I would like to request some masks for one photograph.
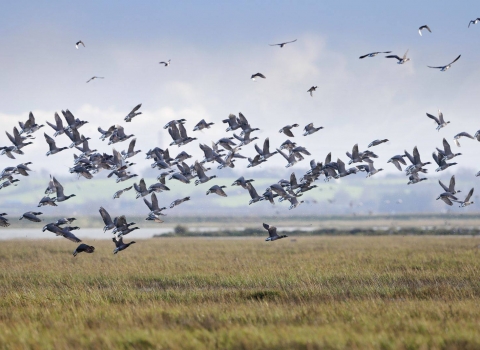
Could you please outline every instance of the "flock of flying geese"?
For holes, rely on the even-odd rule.
[[[204,157],[190,165],[186,161],[193,157],[183,150],[172,159],[168,150],[155,147],[146,152],[146,159],[152,159],[151,167],[160,170],[156,183],[147,186],[143,177],[139,182],[114,192],[113,199],[118,199],[124,193],[134,188],[137,199],[150,195],[150,200],[143,198],[149,212],[145,220],[161,223],[165,207],[160,207],[156,194],[169,190],[166,180],[189,184],[193,179],[196,186],[206,183],[218,176],[206,174],[211,168],[206,167],[206,163],[218,163],[217,169],[234,168],[238,159],[248,159],[247,168],[258,166],[279,153],[287,162],[286,167],[291,167],[311,154],[306,148],[288,139],[272,152],[268,136],[261,147],[254,145],[257,155],[253,158],[248,158],[240,154],[241,149],[259,138],[250,136],[259,128],[254,128],[243,114],[239,112],[238,116],[231,114],[221,122],[227,125],[226,132],[233,132],[233,136],[226,136],[209,145],[200,143],[199,148],[204,152]],[[74,154],[73,166],[69,170],[72,174],[89,179],[104,169],[108,172],[107,179],[115,175],[117,184],[138,176],[128,170],[134,163],[129,160],[142,151],[135,149],[136,140],[133,134],[127,135],[121,125],[112,125],[105,130],[99,127],[100,139],[111,145],[131,139],[127,149],[120,152],[113,148],[111,154],[90,149],[87,141],[91,139],[79,133],[79,129],[88,122],[77,118],[68,109],[61,112],[65,121],[55,112],[54,123],[46,122],[54,132],[52,137],[45,132],[44,136],[49,149],[45,156],[52,156],[65,150],[75,148],[81,154]],[[290,211],[304,202],[299,199],[304,193],[317,187],[313,183],[322,176],[328,181],[363,172],[370,177],[383,170],[375,168],[373,159],[379,157],[369,149],[362,151],[355,143],[351,153],[347,152],[348,164],[363,163],[348,168],[340,158],[333,162],[330,152],[323,162],[310,161],[310,169],[297,180],[295,173],[291,174],[289,179],[282,179],[270,186],[260,195],[252,184],[254,180],[240,177],[231,186],[240,186],[250,194],[249,205],[262,201],[268,201],[273,205],[277,197],[279,202],[288,201]],[[0,147],[0,154],[15,160],[15,155],[24,155],[23,148],[32,143],[33,134],[45,126],[36,123],[34,115],[30,113],[27,121],[14,128],[12,134],[5,132],[12,145]],[[112,230],[115,245],[114,254],[127,248],[136,242],[123,243],[123,237],[139,228],[135,222],[128,222],[124,214],[112,219],[106,208],[100,207],[99,212],[105,224],[104,232]],[[422,162],[418,149],[414,146],[412,154],[406,151],[402,154],[391,157],[388,161],[400,171],[405,171],[411,185],[427,179],[419,174],[428,172],[424,167],[431,162]],[[75,196],[75,194],[65,195],[63,185],[52,175],[43,196],[37,206],[55,206]],[[187,135],[185,119],[171,120],[164,126],[172,139],[171,146],[181,147],[197,139]],[[70,226],[76,218],[62,218],[44,226],[42,230],[51,232],[77,243],[82,241],[72,233],[79,226]],[[443,192],[437,197],[450,206],[456,201],[462,208],[472,204],[473,187],[464,200],[459,200],[456,195],[461,190],[455,190],[455,178],[453,174],[447,187],[439,180]],[[31,161],[7,168],[0,173],[0,190],[11,185],[16,186],[19,181],[14,175],[29,176]],[[443,146],[431,155],[438,166],[437,173],[457,164],[448,162],[462,153],[453,153],[447,140],[443,138]],[[451,122],[445,121],[442,113],[438,110],[438,117],[427,113],[428,117],[436,122],[438,132]],[[270,236],[265,240],[271,242],[288,236],[278,235],[276,227],[263,223]],[[19,218],[40,223],[42,212],[28,211]],[[459,139],[464,137],[480,141],[480,130],[473,136],[464,131],[454,136],[455,145],[460,146]],[[124,122],[130,122],[143,113],[139,111],[142,105],[138,104],[124,118]],[[226,197],[225,186],[212,185],[206,193]],[[309,136],[323,129],[310,123],[303,128],[303,136]],[[290,138],[296,137],[292,131],[299,124],[282,126],[279,132]],[[92,253],[96,249],[92,246],[82,243],[73,252],[74,257],[80,252]],[[208,129],[215,123],[202,120],[193,127],[193,132]],[[57,147],[57,136],[66,135],[71,142],[69,146]],[[389,55],[385,58],[396,58],[399,65],[409,61],[408,50],[403,56]],[[169,206],[171,210],[191,198],[187,197],[175,200]],[[10,225],[5,213],[0,213],[0,226],[5,227]],[[371,142],[367,148],[375,147],[390,140],[379,139]],[[446,71],[459,59],[460,55],[446,66],[431,67]],[[368,53],[359,59],[391,53],[390,51]],[[254,81],[258,78],[267,79],[261,72],[250,76]],[[269,45],[282,47],[298,40]],[[431,31],[428,25],[419,27],[419,35],[424,30]],[[313,86],[306,91],[312,96],[318,86]],[[159,62],[166,67],[170,66],[171,60]],[[80,40],[75,45],[77,49],[85,44]],[[480,18],[470,21],[469,25],[478,23]],[[104,77],[93,76],[87,82]],[[410,162],[408,167],[404,157]]]

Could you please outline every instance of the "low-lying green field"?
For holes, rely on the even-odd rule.
[[[480,239],[463,237],[385,237],[300,237],[265,243],[262,238],[222,239],[192,238],[169,238],[140,241],[114,256],[112,241],[95,241],[96,252],[72,257],[73,243],[60,239],[44,241],[3,241],[0,246],[0,348],[101,349],[114,348],[133,349],[364,349],[480,349]]]

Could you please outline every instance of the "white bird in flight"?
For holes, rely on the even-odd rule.
[[[480,18],[476,18],[475,20],[471,20],[469,23],[468,28],[469,28],[471,24],[477,24],[480,20]]]
[[[374,52],[364,55],[360,56],[359,59],[362,59],[366,57],[374,57],[379,54],[382,53],[386,53],[384,54],[391,53],[391,51],[387,51],[385,52]]]
[[[460,54],[457,58],[450,63],[444,66],[438,66],[436,67],[432,66],[428,66],[426,67],[440,69],[440,71],[445,71],[449,69],[453,63],[455,63],[461,56]]]
[[[169,66],[171,61],[170,58],[167,62],[161,61],[163,62],[159,62],[159,64],[164,64],[165,67]]]
[[[280,48],[284,48],[282,47],[289,43],[292,43],[297,41],[297,39],[294,39],[296,40],[281,43],[275,44],[268,44],[271,46],[279,46]]]
[[[266,77],[261,73],[255,73],[257,74],[253,74],[251,77],[252,80],[255,81],[256,81],[256,78],[261,78],[266,79]]]
[[[394,55],[389,55],[384,57],[389,58],[396,58],[398,60],[397,64],[403,64],[409,61],[410,59],[411,58],[407,58],[407,55],[409,50],[408,49],[402,58],[398,57],[400,56]]]
[[[88,80],[87,83],[88,83],[93,80],[96,79],[104,79],[104,77],[93,76],[93,77]]]
[[[78,49],[80,44],[84,46],[82,47],[85,47],[85,43],[84,45],[83,41],[79,40],[81,41],[76,42],[75,47],[76,45],[76,49]]]
[[[431,29],[427,26],[429,25],[424,25],[420,27],[419,28],[419,33],[421,37],[422,35],[422,30],[425,29],[427,29],[431,34]]]

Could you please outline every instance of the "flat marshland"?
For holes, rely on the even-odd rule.
[[[171,238],[142,240],[116,255],[112,255],[113,245],[110,241],[90,242],[97,248],[94,254],[81,253],[75,259],[71,254],[76,245],[61,238],[43,241],[2,241],[0,247],[0,348],[99,349],[115,348],[132,349],[372,349],[480,349],[480,239],[470,237],[380,236],[376,237],[295,237],[265,243],[262,238],[222,239],[190,238]]]

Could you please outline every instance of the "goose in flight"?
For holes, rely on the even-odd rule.
[[[13,152],[19,151],[24,147],[33,143],[34,142],[25,142],[23,141],[27,138],[21,136],[17,128],[15,126],[13,129],[13,136],[6,131],[5,132],[7,136],[14,146],[12,150]],[[19,153],[22,154],[24,153]]]
[[[53,138],[52,138],[48,135],[45,133],[44,132],[44,136],[49,146],[49,150],[46,154],[46,156],[53,155],[62,151],[68,149],[68,147],[64,147],[58,148]]]
[[[115,229],[115,224],[113,222],[109,213],[102,207],[100,207],[99,212],[105,224],[103,231],[105,232],[108,230],[112,230],[114,227]]]
[[[425,180],[427,180],[427,178],[420,178],[418,172],[414,173],[412,173],[409,177],[409,182],[407,183],[408,185],[413,184],[415,184]]]
[[[408,175],[409,175],[416,172],[423,171],[422,167],[426,165],[428,165],[432,163],[430,162],[422,162],[421,159],[417,146],[415,146],[413,150],[413,157],[406,151],[404,152],[405,154],[409,159],[412,163],[412,165],[408,166],[405,170],[407,174]]]
[[[57,204],[55,204],[56,198],[51,198],[47,196],[44,196],[41,200],[38,205],[38,207],[49,205],[53,206],[57,206]]]
[[[65,130],[72,131],[72,129],[78,129],[84,125],[88,123],[88,121],[83,121],[78,118],[75,118],[75,117],[68,109],[65,111],[62,110],[62,113],[68,125],[64,128]]]
[[[142,104],[138,104],[138,105],[134,107],[128,115],[124,118],[125,122],[131,122],[132,119],[136,116],[142,114],[142,112],[136,112],[141,108]]]
[[[161,212],[167,208],[165,207],[160,208],[158,202],[158,200],[155,193],[152,193],[151,196],[151,202],[149,202],[145,197],[144,200],[145,204],[146,204],[150,211],[149,216],[153,216],[166,215]]]
[[[264,200],[264,197],[259,196],[256,190],[252,184],[248,182],[246,186],[248,191],[251,198],[250,202],[249,200],[249,205]]]
[[[147,188],[145,182],[143,178],[141,179],[140,180],[138,186],[135,182],[133,185],[136,193],[136,199],[143,197],[149,194],[150,192]]]
[[[381,144],[389,141],[390,140],[386,139],[379,140],[378,139],[373,141],[368,145],[368,148],[379,145]]]
[[[278,47],[282,48],[287,44],[292,43],[297,41],[297,39],[294,39],[296,40],[285,42],[284,42],[276,44],[269,44],[269,46],[280,46]]]
[[[446,161],[447,159],[442,157],[440,160],[440,158],[441,154],[437,155],[434,151],[432,154],[432,156],[433,158],[438,165],[438,167],[435,171],[437,172],[442,171],[446,169],[451,166],[458,164],[456,163],[447,163]]]
[[[77,196],[74,194],[67,196],[64,195],[64,189],[62,185],[58,182],[54,176],[53,179],[54,185],[56,189],[56,196],[57,194],[56,201],[58,202],[62,202],[67,200],[72,197],[73,197]]]
[[[85,43],[84,45],[83,41],[79,40],[80,41],[76,42],[75,47],[76,45],[76,49],[78,49],[80,44],[84,46],[82,47],[85,47]]]
[[[206,192],[206,195],[208,195],[212,193],[214,193],[218,195],[223,197],[227,197],[227,195],[224,191],[223,188],[226,188],[226,186],[222,186],[214,185]]]
[[[439,158],[446,159],[444,160],[449,160],[457,156],[458,156],[463,154],[459,153],[454,154],[451,150],[451,148],[448,142],[447,142],[445,138],[443,140],[443,144],[444,150],[439,149],[438,147],[436,148],[439,154]]]
[[[161,183],[162,182],[158,182],[158,183],[153,184],[149,186],[148,191],[149,189],[150,193],[154,192],[159,193],[165,191],[170,191],[170,190],[166,185]],[[183,164],[185,164],[184,162]]]
[[[323,129],[323,127],[319,127],[317,128],[313,126],[313,123],[310,123],[304,127],[304,131],[303,136],[306,136],[314,133],[322,129]]]
[[[299,127],[299,124],[292,124],[294,125],[289,125],[285,126],[279,130],[279,133],[283,133],[288,136],[290,137],[294,137],[294,135],[291,130],[294,127]]]
[[[204,168],[196,160],[195,165],[195,170],[197,174],[198,178],[195,182],[195,184],[196,186],[200,184],[205,183],[212,179],[217,177],[216,175],[208,176],[206,176]]]
[[[75,250],[73,253],[73,256],[76,257],[77,255],[78,254],[83,252],[88,253],[93,253],[95,249],[95,247],[87,245],[88,244],[81,243]]]
[[[467,195],[465,199],[466,200],[461,201],[457,200],[454,200],[452,201],[462,204],[458,207],[465,207],[469,205],[474,204],[474,201],[470,201],[471,196],[472,197],[474,190],[474,188],[472,188]]]
[[[161,64],[162,64],[166,67],[168,67],[170,65],[171,61],[170,58],[167,62],[163,61],[158,63]]]
[[[20,135],[24,133],[25,132],[28,136],[36,131],[45,126],[43,124],[39,125],[35,122],[35,118],[32,112],[31,113],[30,111],[28,120],[25,123],[19,122],[20,129],[21,127]]]
[[[466,137],[472,139],[474,139],[475,138],[466,132],[461,132],[454,136],[454,138],[455,142],[458,147],[460,147],[459,139],[462,137]]]
[[[133,186],[129,186],[131,187],[124,188],[123,190],[119,190],[113,195],[113,199],[117,198],[121,198],[120,197],[123,193],[124,192],[129,191],[131,190]]]
[[[279,236],[277,233],[277,228],[273,226],[263,223],[263,227],[268,231],[270,237],[266,238],[266,241],[272,241],[288,237],[287,235],[283,235]]]
[[[436,66],[438,67],[432,66],[427,66],[427,67],[436,69],[440,69],[440,71],[445,71],[449,69],[453,63],[455,63],[461,56],[462,55],[458,55],[458,57],[448,64],[444,66]]]
[[[62,219],[58,219],[55,223],[55,225],[59,226],[61,225],[70,224],[77,219],[75,218],[60,218]]]
[[[403,161],[403,157],[406,157],[406,155],[396,155],[392,157],[386,162],[389,163],[393,163],[399,171],[402,171],[402,167],[401,167],[400,163],[404,165],[407,165],[405,161],[404,159]]]
[[[134,150],[136,142],[136,138],[135,138],[131,140],[127,151],[122,151],[121,153],[124,160],[125,160],[128,158],[130,158],[141,152],[141,150]]]
[[[110,136],[108,145],[110,145],[116,143],[125,141],[130,138],[135,136],[134,134],[126,135],[122,126],[116,124],[115,129],[111,136]]]
[[[248,163],[247,168],[255,167],[255,166],[259,165],[267,160],[265,159],[261,159],[261,157],[258,153],[252,160],[252,158],[248,158],[249,164]]]
[[[112,239],[112,240],[115,244],[115,248],[113,252],[115,254],[119,253],[118,252],[126,249],[131,245],[137,242],[133,241],[132,241],[128,243],[124,243],[123,241],[123,237],[120,237],[118,241],[114,236]]]
[[[441,186],[444,190],[444,191],[452,194],[453,195],[462,191],[458,190],[455,190],[455,175],[453,175],[450,180],[449,185],[448,187],[441,182],[443,181],[439,180],[440,187]]]
[[[458,198],[454,196],[454,195],[449,192],[445,192],[441,194],[435,199],[437,200],[441,199],[445,203],[450,206],[452,206],[453,205],[452,200],[458,200]]]
[[[43,214],[44,213],[38,212],[34,212],[30,211],[25,213],[18,219],[21,220],[24,218],[30,221],[35,222],[41,222],[42,220],[36,216]]]
[[[190,183],[190,181],[187,177],[180,173],[172,173],[174,174],[170,175],[169,180],[170,180],[174,179],[186,184]]]
[[[409,50],[407,50],[401,59],[398,55],[389,55],[384,57],[389,58],[394,58],[398,60],[397,64],[403,64],[409,61],[410,59],[411,58],[407,58],[407,55]]]
[[[21,181],[17,179],[13,179],[12,175],[8,176],[6,181],[0,184],[0,189],[7,187],[13,184],[15,184],[12,186],[16,186],[18,185],[13,183],[15,183]]]
[[[173,207],[177,206],[186,201],[189,201],[190,199],[189,195],[188,197],[186,197],[182,199],[178,199],[174,201],[170,204],[170,208],[175,208]]]
[[[427,117],[431,118],[432,119],[437,123],[437,127],[436,130],[438,131],[442,128],[446,126],[451,122],[449,121],[445,122],[444,120],[443,113],[439,110],[438,109],[438,113],[439,117],[438,118],[428,113],[426,113]]]
[[[391,51],[388,51],[384,52],[374,52],[360,56],[359,59],[362,59],[368,57],[374,57],[378,55],[379,54],[386,54],[391,53]]]
[[[205,144],[199,144],[200,149],[204,152],[204,159],[200,162],[203,163],[209,162],[213,162],[215,161],[217,157],[221,156],[221,153],[225,150],[218,150],[218,148],[212,141],[212,148]]]
[[[480,18],[476,18],[475,20],[471,20],[468,25],[468,29],[469,28],[471,24],[477,24],[480,20]]]
[[[133,231],[134,230],[139,229],[138,227],[130,228],[129,227],[135,224],[135,222],[127,223],[127,221],[125,215],[121,215],[121,216],[114,218],[113,222],[115,227],[114,228],[112,232],[113,234],[117,234],[119,236],[125,235]]]
[[[82,241],[74,235],[71,231],[81,229],[77,226],[73,227],[67,226],[63,228],[58,227],[58,226],[53,223],[49,223],[42,228],[43,233],[47,230],[51,232],[56,234],[57,236],[61,236],[71,241],[76,243],[80,243]]]
[[[222,120],[223,123],[228,123],[229,127],[225,130],[228,132],[229,131],[233,131],[241,127],[241,123],[240,125],[238,118],[233,114],[230,114],[227,119]]]
[[[232,185],[233,186],[240,186],[244,188],[245,189],[247,189],[247,184],[254,181],[253,179],[245,180],[245,179],[242,175],[240,178],[235,181]]]
[[[104,77],[93,76],[93,77],[88,80],[87,83],[88,83],[93,80],[98,79],[104,79]]]
[[[202,130],[206,128],[209,129],[211,125],[215,125],[214,124],[213,122],[209,123],[207,123],[203,118],[201,121],[197,123],[193,130],[193,131]]]
[[[425,29],[429,31],[430,33],[432,32],[428,25],[424,25],[420,27],[419,27],[418,31],[420,36],[422,36],[422,30]]]
[[[307,93],[308,91],[313,98],[313,91],[316,91],[317,87],[318,86],[312,86],[311,88],[307,90]]]
[[[260,149],[256,143],[255,145],[255,149],[259,155],[261,157],[258,159],[262,160],[266,160],[271,157],[275,154],[279,152],[275,151],[276,152],[270,152],[269,149],[269,138],[267,137],[264,142],[263,147],[263,149]]]
[[[257,74],[253,74],[251,77],[252,80],[255,81],[256,81],[256,78],[261,78],[266,79],[266,77],[261,73],[255,73]]]

